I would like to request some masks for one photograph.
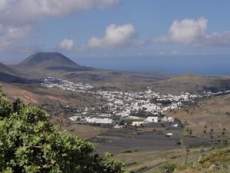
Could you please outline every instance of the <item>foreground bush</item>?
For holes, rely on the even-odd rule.
[[[39,108],[31,106],[25,106],[18,100],[11,104],[1,92],[0,95],[0,172],[9,173],[122,173],[124,172],[122,163],[115,161],[109,156],[101,157],[94,153],[93,145],[85,141],[71,135],[57,131],[52,124],[49,123],[47,114]]]

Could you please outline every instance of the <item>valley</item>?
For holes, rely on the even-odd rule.
[[[230,173],[230,29],[229,14],[230,0],[201,1],[169,0],[158,1],[148,0],[0,0],[0,173]]]
[[[229,115],[230,93],[230,78],[227,76],[215,77],[217,76],[196,76],[192,75],[182,76],[169,76],[131,73],[125,72],[117,72],[80,66],[62,55],[49,53],[40,53],[31,56],[21,64],[9,66],[2,65],[0,81],[4,93],[12,100],[18,98],[22,99],[25,103],[39,106],[51,114],[50,121],[63,131],[66,130],[73,134],[95,143],[97,153],[111,152],[117,157],[136,156],[146,153],[162,152],[180,150],[184,147],[193,148],[207,147],[220,144],[223,141],[222,134],[224,128],[226,134],[224,140],[229,140],[229,129],[230,119]],[[139,170],[138,165],[135,169],[131,166],[130,170]],[[132,165],[127,158],[127,163]],[[145,160],[144,165],[149,162]],[[9,79],[9,75],[14,77]]]

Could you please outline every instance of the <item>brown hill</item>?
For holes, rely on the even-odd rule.
[[[218,76],[201,76],[189,75],[185,75],[183,76],[178,76],[174,77],[164,80],[158,81],[153,84],[153,90],[155,90],[164,93],[171,93],[178,94],[182,92],[186,92],[197,93],[203,92],[204,90],[209,91],[217,91],[230,89],[230,77]]]
[[[77,71],[85,71],[92,70],[92,68],[87,67],[79,65],[69,58],[60,53],[56,52],[39,52],[28,57],[23,61],[14,67],[25,75],[29,75],[28,74],[32,77],[38,77],[50,75],[55,76],[65,73]]]

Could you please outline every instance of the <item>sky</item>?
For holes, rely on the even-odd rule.
[[[172,1],[166,0],[64,0],[0,0],[0,61],[6,63],[16,63],[33,53],[41,51],[54,51],[61,52],[82,64],[95,65],[103,68],[110,67],[123,70],[127,69],[134,70],[139,68],[144,69],[146,65],[150,69],[160,71],[163,64],[167,72],[167,67],[171,64],[185,68],[195,69],[199,62],[207,62],[207,66],[202,69],[213,68],[217,64],[226,66],[226,63],[230,65],[230,25],[229,0],[214,0],[210,1],[190,0],[174,0]],[[191,70],[180,70],[190,72]],[[138,63],[143,65],[138,67]]]

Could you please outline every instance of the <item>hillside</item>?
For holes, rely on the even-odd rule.
[[[15,71],[6,65],[1,63],[0,64],[0,73],[14,74],[15,72]]]
[[[181,149],[161,151],[143,152],[138,152],[140,151],[135,152],[125,153],[121,153],[115,157],[122,160],[128,165],[128,171],[135,173],[229,173],[230,169],[229,165],[230,163],[230,149],[228,145],[223,147],[216,147],[215,149],[207,148],[197,148],[188,150],[188,154],[185,149],[181,148]]]
[[[216,92],[217,91],[230,89],[230,77],[220,76],[205,76],[187,75],[182,75],[184,76],[180,76],[172,77],[168,79],[155,82],[152,86],[154,90],[164,93],[173,93],[178,94],[182,92],[186,92],[197,93],[203,92],[205,90]]]
[[[222,131],[224,127],[225,128],[229,130],[230,118],[230,95],[223,95],[225,96],[221,96],[213,97],[199,101],[197,104],[186,107],[180,110],[174,112],[170,112],[169,115],[179,119],[186,124],[187,128],[191,128],[193,130],[193,134],[196,135],[203,136],[204,134],[205,126],[206,128],[207,126],[206,131],[211,131],[209,130],[213,128],[215,136],[219,135]]]
[[[7,66],[1,63],[0,64],[0,82],[13,83],[28,83],[33,81],[31,80],[29,80],[25,78],[21,77],[20,73],[17,70]]]

